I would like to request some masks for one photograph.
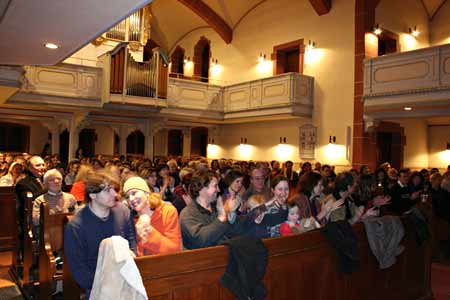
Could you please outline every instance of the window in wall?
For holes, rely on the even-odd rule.
[[[127,140],[127,154],[144,154],[145,137],[143,133],[141,131],[137,130],[128,135]]]
[[[382,33],[378,36],[378,56],[399,52],[400,46],[398,42],[399,38],[398,34],[396,34],[388,30],[384,29],[383,29]]]
[[[207,151],[208,129],[209,128],[203,127],[197,127],[191,129],[191,155],[196,155],[205,156],[206,158]]]
[[[183,132],[177,129],[173,129],[168,131],[168,154],[170,155],[181,156],[183,153]]]
[[[211,54],[210,41],[202,36],[195,46],[194,51],[194,55],[193,59],[194,65],[194,78],[203,82],[208,82]]]
[[[177,46],[175,50],[173,52],[171,56],[171,68],[170,73],[171,71],[171,77],[180,77],[182,78],[184,74],[184,64],[185,50],[179,46]]]
[[[0,151],[17,152],[29,152],[29,127],[24,125],[11,123],[0,123]]]
[[[274,70],[274,75],[282,74],[290,72],[294,72],[298,73],[303,74],[304,51],[304,43],[303,39],[294,41],[276,46],[275,45],[271,58],[273,62]]]

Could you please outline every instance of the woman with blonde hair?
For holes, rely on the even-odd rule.
[[[178,220],[178,213],[176,209],[173,205],[163,202],[159,193],[152,193],[145,180],[139,177],[131,177],[124,183],[123,191],[130,207],[136,211],[138,219],[135,225],[137,237],[137,252],[138,256],[175,252],[181,250],[181,239],[180,226]]]
[[[0,186],[15,186],[17,182],[21,179],[25,177],[24,170],[24,168],[22,164],[15,162],[13,162],[10,166],[8,170],[8,173],[0,178]]]

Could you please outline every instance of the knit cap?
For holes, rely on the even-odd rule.
[[[145,180],[140,177],[130,177],[124,184],[123,188],[123,192],[126,193],[130,190],[133,189],[138,189],[148,193],[150,193],[150,190]]]

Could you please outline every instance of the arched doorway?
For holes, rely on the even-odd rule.
[[[195,46],[194,51],[194,55],[193,59],[194,65],[194,78],[199,78],[203,82],[208,82],[211,53],[210,48],[210,41],[202,36]]]
[[[59,150],[60,160],[65,163],[69,162],[68,161],[69,147],[69,142],[70,134],[68,130],[66,128],[64,131],[60,133],[60,141]]]
[[[129,134],[127,138],[127,154],[144,154],[145,141],[145,137],[143,133],[139,130],[135,130],[135,131]]]
[[[179,46],[177,46],[175,50],[173,52],[171,56],[171,67],[170,74],[171,72],[171,77],[183,78],[184,72],[184,62],[185,50]]]
[[[120,152],[120,138],[118,134],[114,132],[114,149],[113,153],[115,154],[119,154]]]
[[[88,157],[94,157],[95,155],[95,143],[97,139],[97,135],[96,134],[95,129],[89,129],[85,128],[84,130],[83,128],[79,134],[79,146],[83,151],[83,156]]]
[[[0,125],[0,151],[15,152],[29,152],[29,148],[30,130],[29,126],[19,124],[11,123],[5,123],[1,122]]]
[[[181,156],[183,153],[183,134],[182,130],[174,129],[168,131],[168,155]]]
[[[197,127],[191,129],[191,155],[196,156],[202,156],[206,157],[207,153],[208,128],[204,127]]]

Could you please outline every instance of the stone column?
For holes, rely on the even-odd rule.
[[[191,129],[189,128],[185,129],[183,129],[183,156],[186,157],[190,157],[191,155]]]
[[[119,155],[126,155],[127,149],[126,150],[127,143],[127,139],[129,132],[129,130],[124,126],[120,126],[119,131],[120,144],[119,149]]]
[[[52,124],[51,131],[52,135],[51,148],[51,153],[54,154],[59,154],[60,142],[60,127],[58,122],[56,121]]]
[[[154,137],[155,133],[159,130],[158,126],[155,125],[157,124],[152,123],[148,120],[147,119],[145,126],[145,132],[144,130],[145,139],[144,156],[153,160],[154,154]]]

